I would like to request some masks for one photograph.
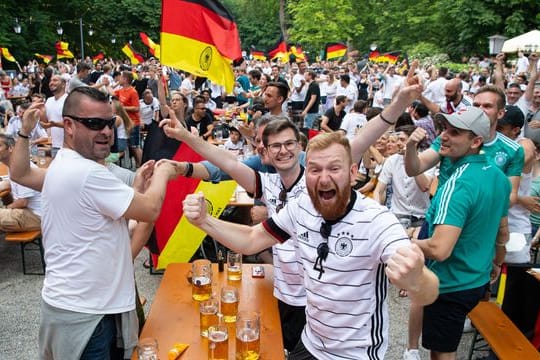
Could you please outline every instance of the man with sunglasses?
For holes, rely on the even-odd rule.
[[[206,209],[203,194],[190,194],[184,201],[184,214],[188,220],[225,245],[241,253],[250,254],[272,245],[292,242],[296,252],[297,261],[303,270],[303,277],[307,300],[306,311],[306,323],[300,341],[288,358],[292,360],[303,360],[345,358],[350,359],[384,358],[388,343],[388,316],[386,303],[387,279],[399,287],[409,290],[411,300],[423,304],[433,301],[437,295],[438,282],[433,273],[424,267],[422,251],[416,246],[411,244],[398,220],[385,208],[350,188],[357,175],[357,164],[352,160],[350,142],[339,132],[317,135],[311,139],[307,147],[306,185],[307,191],[288,201],[284,208],[262,223],[251,227],[222,221],[205,215]]]
[[[461,338],[466,316],[486,294],[490,282],[496,280],[505,255],[505,245],[508,240],[508,215],[510,188],[510,183],[503,172],[488,160],[488,156],[480,151],[485,140],[491,138],[490,121],[482,109],[470,107],[450,115],[441,113],[436,115],[436,119],[442,123],[444,129],[440,136],[440,144],[439,155],[449,162],[450,168],[446,170],[450,175],[444,183],[439,186],[438,193],[426,215],[426,222],[428,226],[426,239],[412,239],[422,250],[426,258],[434,260],[427,265],[439,278],[439,296],[433,304],[425,306],[423,310],[422,345],[431,351],[431,359],[455,359],[455,354]]]
[[[73,89],[66,99],[63,111],[64,129],[64,145],[47,169],[29,167],[28,135],[39,117],[42,105],[34,103],[25,115],[10,165],[10,172],[14,180],[42,193],[42,229],[46,271],[42,293],[39,351],[41,359],[107,359],[116,347],[116,335],[122,339],[126,353],[119,355],[129,358],[137,340],[137,323],[135,311],[135,289],[129,236],[126,219],[132,219],[144,222],[153,222],[159,214],[168,180],[176,175],[175,168],[167,160],[146,168],[147,172],[138,174],[135,189],[123,183],[103,165],[113,140],[114,118],[108,96],[90,86]],[[121,319],[122,328],[117,330],[116,322]]]
[[[208,143],[194,136],[186,129],[182,127],[176,119],[165,120],[161,122],[166,135],[186,143],[195,151],[209,161],[217,165],[235,180],[250,194],[264,203],[270,216],[282,209],[289,200],[297,197],[305,191],[304,168],[300,165],[299,156],[301,149],[299,142],[299,129],[287,119],[274,116],[270,116],[262,134],[263,152],[268,162],[276,169],[277,173],[258,172],[237,160],[236,156],[225,150]],[[293,350],[299,339],[305,323],[305,312],[306,298],[301,269],[298,265],[294,245],[290,242],[284,244],[274,245],[273,250],[274,276],[274,295],[278,300],[282,329],[283,341],[287,350]]]

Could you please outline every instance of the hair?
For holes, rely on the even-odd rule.
[[[395,132],[402,132],[406,134],[408,135],[406,136],[411,136],[411,134],[415,131],[417,127],[414,125],[407,124],[409,125],[404,125],[397,127],[396,126]]]
[[[429,110],[426,105],[418,101],[415,101],[412,106],[416,112],[421,118],[425,117],[429,114]]]
[[[143,96],[147,94],[152,94],[153,97],[153,94],[151,89],[150,89],[145,89],[142,93]]]
[[[398,118],[396,121],[395,125],[395,129],[396,128],[406,125],[414,125],[414,123],[409,113],[405,112],[403,112]]]
[[[133,73],[130,71],[122,71],[121,74],[121,76],[128,80],[128,82],[130,85],[133,81]]]
[[[285,84],[281,82],[276,81],[272,81],[267,84],[267,88],[273,86],[271,87],[276,87],[278,90],[278,95],[282,97],[283,99],[283,101],[282,102],[286,100],[288,96],[289,91],[289,87]]]
[[[105,64],[104,66],[103,64],[103,70],[105,73],[111,70],[112,68],[113,67],[109,64]]]
[[[341,75],[340,76],[340,80],[341,80],[347,83],[348,85],[350,82],[350,76],[347,74],[343,74]]]
[[[316,79],[317,75],[315,71],[311,70],[307,70],[306,73],[309,74],[309,75],[312,80]]]
[[[354,112],[358,113],[362,113],[365,109],[368,103],[367,101],[363,100],[358,100],[354,103],[353,108]]]
[[[261,72],[258,70],[252,70],[249,72],[249,76],[257,80],[258,81],[260,80],[261,76]]]
[[[305,151],[309,142],[309,140],[307,136],[304,133],[300,132],[299,137],[299,142],[301,146],[303,151]]]
[[[44,94],[40,93],[35,93],[31,95],[31,98],[38,98],[42,100],[45,100],[46,96]]]
[[[87,63],[83,61],[80,61],[76,66],[76,71],[77,73],[81,72],[85,70],[90,70],[91,68],[91,66]]]
[[[440,67],[438,71],[438,76],[441,77],[446,77],[448,73],[448,68],[446,67]]]
[[[31,103],[27,101],[25,101],[19,105],[21,109],[26,110],[30,107]]]
[[[72,90],[66,98],[63,109],[62,114],[64,116],[72,114],[80,107],[80,101],[83,96],[90,98],[92,101],[96,102],[105,103],[103,104],[109,103],[110,99],[109,95],[106,94],[97,89],[90,87],[79,87]]]
[[[516,88],[517,89],[521,92],[522,90],[519,84],[517,83],[510,83],[507,87],[508,89],[512,88]]]
[[[300,139],[298,127],[293,123],[287,119],[274,119],[268,123],[263,132],[263,137],[262,139],[264,146],[268,146],[268,138],[270,135],[274,135],[288,129],[292,129],[294,133],[296,141]]]
[[[4,143],[8,148],[13,148],[15,145],[15,139],[11,136],[4,133],[0,133],[0,141]]]
[[[366,113],[366,118],[368,121],[377,116],[382,112],[382,109],[377,107],[369,107]]]
[[[336,105],[338,105],[347,101],[347,96],[343,95],[340,95],[336,97],[335,100]]]
[[[120,117],[122,120],[125,129],[126,135],[129,135],[134,125],[132,121],[129,117],[126,110],[125,109],[121,102],[117,99],[116,98],[113,102],[114,107],[116,115]]]
[[[485,85],[478,89],[475,95],[476,96],[479,94],[488,92],[491,93],[495,94],[498,98],[496,103],[497,105],[497,109],[500,110],[505,108],[506,100],[506,96],[503,90],[498,87],[494,85]]]
[[[203,97],[199,95],[193,99],[193,107],[194,109],[197,104],[205,104],[206,107],[206,99]]]
[[[351,147],[349,141],[342,132],[337,131],[337,132],[326,133],[322,133],[310,139],[306,149],[306,157],[309,157],[310,150],[311,151],[323,150],[334,144],[342,145],[346,151],[349,162],[352,163]]]

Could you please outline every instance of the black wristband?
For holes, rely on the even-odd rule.
[[[393,123],[389,121],[383,116],[382,112],[382,110],[380,114],[379,112],[379,115],[381,119],[382,120],[386,123],[390,125],[395,125],[395,122]]]
[[[194,168],[192,163],[188,162],[186,164],[187,168],[186,173],[185,171],[184,177],[191,177],[193,173]]]
[[[20,131],[20,129],[17,133],[18,136],[20,137],[28,140],[30,137],[30,136],[22,134]]]

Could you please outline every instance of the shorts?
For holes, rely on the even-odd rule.
[[[140,126],[138,125],[132,128],[130,135],[129,144],[134,147],[139,147],[140,145]]]
[[[424,307],[424,312],[422,332],[422,346],[427,349],[438,352],[451,353],[457,350],[463,331],[466,316],[478,303],[483,297],[488,288],[488,284],[476,288],[460,291],[441,294],[434,303]]]

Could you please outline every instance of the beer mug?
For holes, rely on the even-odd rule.
[[[211,299],[200,302],[199,308],[200,312],[200,334],[204,337],[208,337],[208,330],[209,326],[215,325],[219,324],[218,323],[219,299],[215,299],[211,298]]]
[[[156,339],[152,338],[144,338],[139,341],[137,346],[138,360],[158,360],[158,344]]]
[[[211,360],[228,360],[228,329],[226,325],[213,325],[208,328],[208,340],[209,338],[208,359]]]
[[[236,360],[255,360],[260,358],[260,317],[258,313],[253,311],[242,311],[238,313],[236,323]]]
[[[194,300],[199,301],[207,300],[211,297],[212,287],[212,274],[211,261],[204,259],[196,260],[192,263],[192,296]]]
[[[231,323],[236,321],[236,316],[238,311],[239,297],[238,288],[231,286],[224,286],[221,290],[221,312],[223,316],[223,320],[227,323]]]
[[[228,251],[227,256],[227,279],[231,281],[238,281],[242,279],[242,254],[239,254],[232,251]]]

